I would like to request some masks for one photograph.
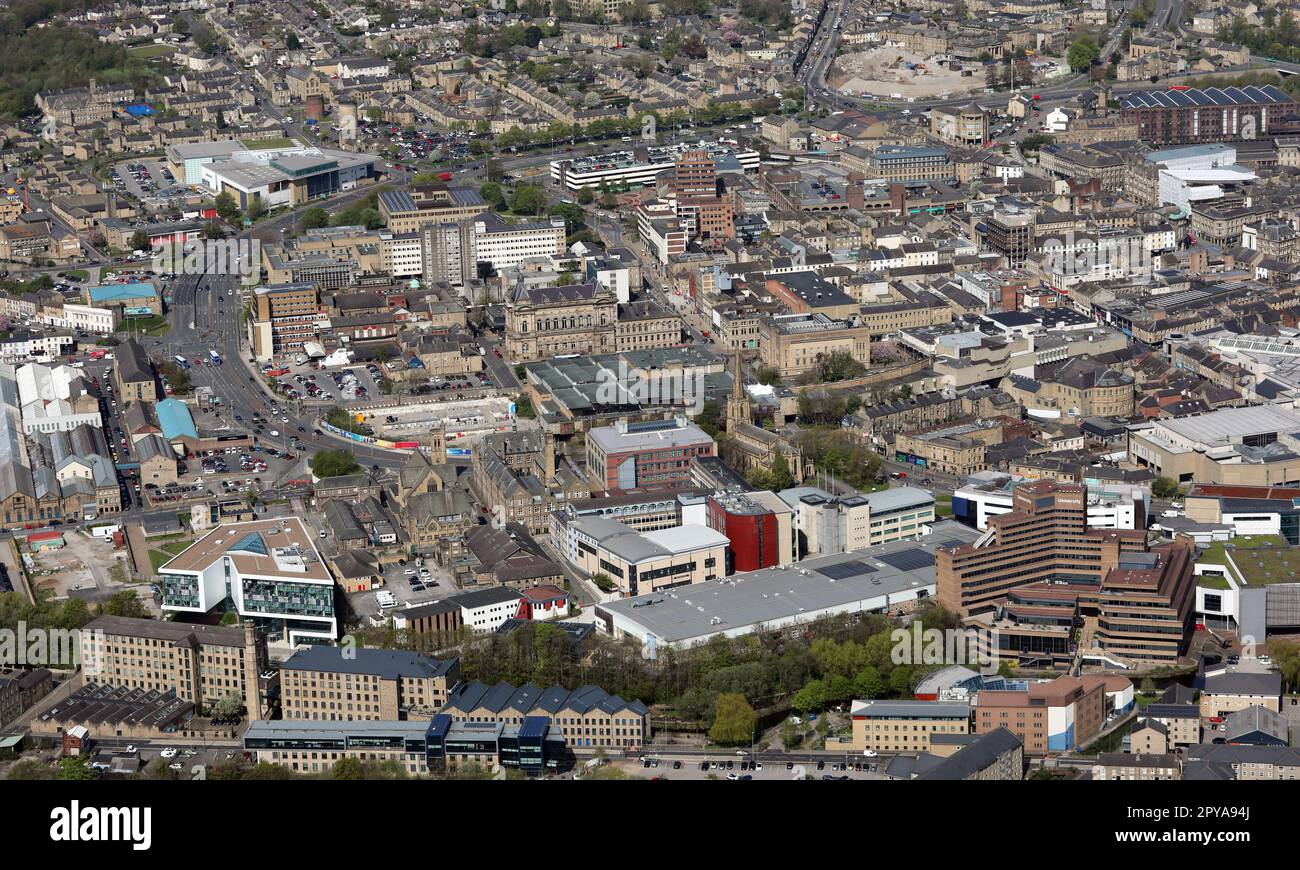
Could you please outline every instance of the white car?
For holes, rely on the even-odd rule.
[[[164,759],[169,759],[174,758],[178,752],[177,748],[169,747],[164,749],[160,753],[160,757]]]
[[[124,752],[129,755],[134,755],[139,750],[133,745],[129,745],[125,748]]]
[[[867,758],[877,758],[878,754],[875,750],[869,749],[865,749],[863,752],[863,756]]]
[[[277,430],[272,429],[268,434],[272,437],[278,437],[281,433]]]

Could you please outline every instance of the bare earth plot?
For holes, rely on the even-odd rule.
[[[985,77],[978,67],[973,75],[965,76],[931,60],[928,56],[894,47],[866,49],[843,54],[835,62],[828,75],[828,82],[840,93],[884,97],[897,94],[905,98],[941,98],[984,89]]]

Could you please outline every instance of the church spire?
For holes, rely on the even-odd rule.
[[[728,429],[733,429],[736,423],[751,423],[749,396],[745,390],[741,364],[741,351],[737,349],[735,355],[732,392],[727,402],[727,409],[726,420]]]

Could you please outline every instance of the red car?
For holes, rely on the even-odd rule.
[[[1223,722],[1225,718],[1218,716],[1209,717],[1208,722],[1215,724],[1219,724]]]

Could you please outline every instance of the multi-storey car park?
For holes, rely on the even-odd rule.
[[[554,161],[550,165],[551,178],[556,184],[573,191],[578,191],[586,187],[597,188],[601,187],[616,188],[652,185],[660,174],[674,170],[678,157],[687,152],[704,152],[713,158],[716,172],[755,172],[759,169],[760,157],[759,152],[749,149],[742,150],[720,143],[682,143],[677,145],[648,147],[644,152],[621,151],[587,157]]]

